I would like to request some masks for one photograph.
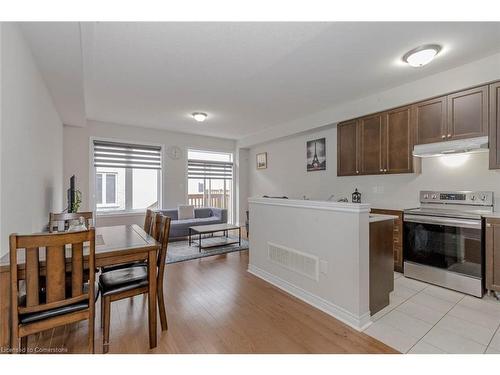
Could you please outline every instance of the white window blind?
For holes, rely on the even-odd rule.
[[[233,171],[233,162],[217,161],[200,160],[192,159],[188,159],[188,179],[209,179],[230,180],[232,179]]]
[[[146,169],[150,169],[161,170],[161,146],[155,146],[131,144],[94,140],[94,166],[97,167],[123,168]]]

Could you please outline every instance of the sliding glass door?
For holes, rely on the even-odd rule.
[[[232,223],[232,217],[233,175],[233,162],[231,153],[224,153],[194,150],[188,150],[188,204],[192,204],[196,207],[209,207],[224,208],[228,210],[228,221]]]

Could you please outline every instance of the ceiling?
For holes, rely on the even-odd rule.
[[[467,63],[500,52],[500,23],[370,23],[366,22],[298,23],[163,23],[135,22],[123,23],[101,22],[97,23],[23,23],[22,28],[64,123],[83,127],[88,119],[235,139],[239,139],[341,103],[362,97]],[[439,43],[444,49],[431,64],[419,69],[409,67],[400,61],[402,55],[411,48],[428,43]],[[204,123],[197,123],[188,115],[195,111],[207,112],[209,117]]]

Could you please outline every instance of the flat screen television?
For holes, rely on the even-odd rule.
[[[68,203],[67,212],[72,214],[76,196],[75,179],[75,175],[72,175],[70,179],[70,187],[67,191],[67,197]]]

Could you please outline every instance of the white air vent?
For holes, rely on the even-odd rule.
[[[285,268],[315,280],[318,281],[318,267],[319,261],[318,257],[298,251],[298,250],[293,249],[268,242],[268,255],[269,259]]]

